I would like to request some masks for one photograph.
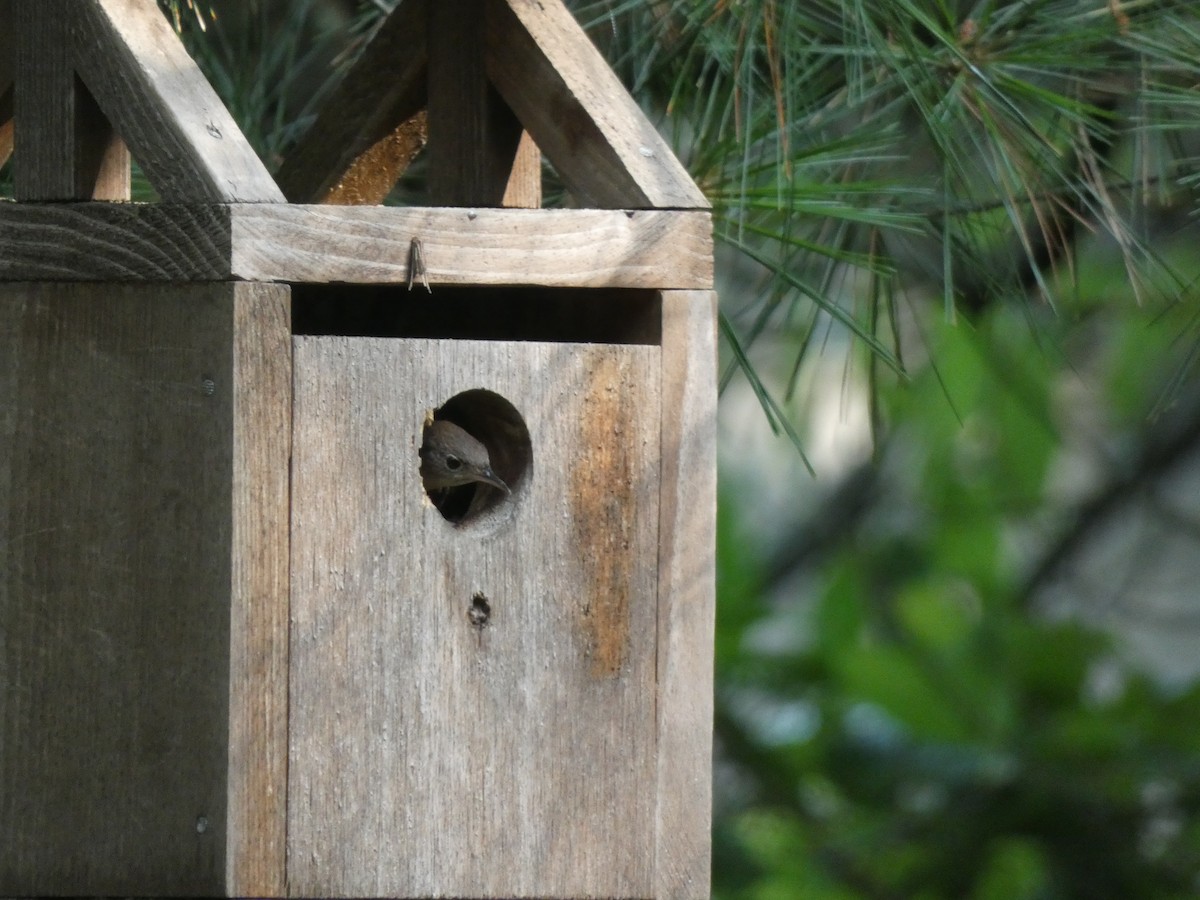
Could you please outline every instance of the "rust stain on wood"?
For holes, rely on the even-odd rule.
[[[589,590],[578,609],[580,628],[586,641],[592,676],[599,678],[617,677],[626,661],[629,645],[631,586],[633,578],[634,507],[632,492],[636,489],[633,461],[634,449],[627,444],[635,430],[623,402],[622,373],[618,361],[613,356],[599,356],[584,390],[578,447],[579,453],[572,470],[572,506],[576,541]]]
[[[382,204],[397,182],[428,142],[428,126],[426,112],[422,110],[401,123],[358,156],[338,183],[321,199],[321,203],[340,205],[375,205]]]

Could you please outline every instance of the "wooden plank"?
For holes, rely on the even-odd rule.
[[[716,294],[708,291],[664,291],[663,300],[662,391],[664,408],[673,411],[662,419],[662,497],[659,538],[658,699],[658,763],[656,837],[656,898],[706,898],[710,896],[713,669],[715,614],[716,440],[717,365],[716,336]]]
[[[12,7],[15,30],[14,49],[14,124],[17,118],[26,123],[16,131],[14,138],[14,196],[18,199],[82,199],[75,196],[74,106],[75,94],[70,56],[70,25],[64,0],[14,0]]]
[[[501,206],[516,156],[522,132],[521,125],[488,81],[483,55],[485,21],[478,0],[440,0],[431,7],[428,22],[429,65],[428,104],[430,131],[427,177],[427,203],[439,206]]]
[[[490,79],[582,204],[608,208],[661,208],[708,209],[708,202],[560,0],[487,0],[486,64]]]
[[[265,204],[223,205],[128,204],[0,204],[0,280],[229,280],[299,282],[406,283],[412,238],[421,240],[430,285],[531,285],[569,287],[710,288],[713,280],[711,218],[704,212],[576,210],[522,210],[300,206]]]
[[[245,205],[232,208],[233,276],[248,280],[284,280],[314,282],[407,282],[411,240],[420,239],[429,284],[487,285],[514,284],[572,287],[710,287],[712,283],[711,219],[707,213],[681,213],[665,211],[527,210],[290,206],[282,207]]]
[[[229,206],[212,205],[69,203],[48,204],[0,202],[0,281],[47,280],[175,281],[224,280],[229,278],[230,239]]]
[[[289,890],[295,896],[510,897],[650,897],[653,887],[657,475],[659,347],[316,337],[296,339],[293,510],[292,740],[289,782]],[[534,462],[523,478],[511,475],[516,499],[491,519],[457,528],[442,518],[422,490],[417,452],[427,412],[460,392],[482,386],[512,401],[528,426]],[[473,625],[469,612],[476,596],[486,597],[491,613],[486,625]]]
[[[233,897],[281,897],[286,895],[287,660],[289,593],[288,585],[291,423],[291,355],[290,288],[281,285],[239,284],[233,287],[232,434],[232,587],[230,653],[228,823],[226,831],[226,892]]]
[[[283,202],[284,197],[230,115],[186,51],[153,0],[69,0],[74,18],[74,60],[78,72],[164,201]]]
[[[276,178],[291,203],[335,202],[330,196],[349,171],[362,167],[361,159],[426,105],[426,32],[427,0],[402,0],[385,21],[337,88],[329,96],[311,128],[285,159]],[[377,148],[368,162],[371,166],[388,167],[374,180],[394,185],[412,158],[403,153],[387,154]],[[381,202],[382,196],[373,191],[369,202]],[[351,191],[336,202],[347,202],[355,197]]]
[[[542,206],[542,153],[528,132],[523,131],[501,203],[504,208],[523,208],[536,209]]]
[[[13,76],[14,64],[16,24],[14,4],[17,0],[0,0],[0,94],[11,85]]]
[[[16,165],[14,193],[21,200],[127,200],[130,192],[129,155],[122,141],[116,136],[86,89],[75,76],[70,51],[70,7],[62,0],[4,0],[0,5],[0,67],[0,166],[14,152],[16,105],[26,110],[22,118],[27,124],[20,130],[21,162]],[[20,90],[13,83],[18,57],[21,69]]]
[[[4,637],[0,689],[0,894],[7,896],[217,896],[225,891],[233,446],[233,288],[227,285],[161,286],[36,284],[0,286],[0,455],[5,517],[0,523],[0,632]]]

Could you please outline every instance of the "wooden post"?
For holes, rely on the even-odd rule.
[[[479,0],[440,0],[430,6],[428,22],[429,72],[428,96],[430,137],[428,183],[428,200],[431,205],[456,206],[500,206],[512,173],[522,132],[521,125],[488,81],[483,54],[485,22]]]
[[[15,195],[18,200],[128,200],[130,188],[130,155],[75,72],[70,13],[65,0],[13,0],[16,16],[16,90],[14,96],[14,117],[22,123],[15,136]]]

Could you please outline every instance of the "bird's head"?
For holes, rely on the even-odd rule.
[[[507,493],[511,493],[507,484],[493,472],[488,451],[485,445],[459,426],[447,420],[435,420],[425,428],[423,442],[419,452],[421,460],[420,472],[426,489],[432,491],[475,483],[481,483],[493,486]]]

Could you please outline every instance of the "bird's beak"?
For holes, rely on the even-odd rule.
[[[495,487],[501,490],[506,494],[511,495],[511,490],[505,482],[494,473],[490,467],[486,467],[483,471],[479,473],[477,477],[479,481]]]

